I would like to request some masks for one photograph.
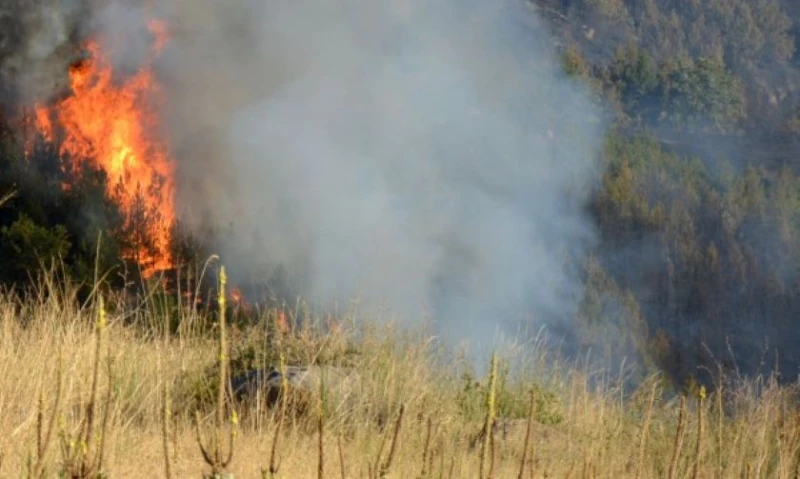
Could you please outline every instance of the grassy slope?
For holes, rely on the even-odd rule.
[[[289,362],[319,361],[344,364],[357,370],[361,388],[357,393],[328,394],[324,441],[325,477],[340,477],[339,440],[347,477],[366,477],[370,462],[374,462],[383,438],[392,436],[392,424],[401,403],[406,407],[390,477],[419,477],[429,417],[432,425],[432,477],[477,477],[481,447],[468,444],[481,429],[487,380],[464,379],[465,364],[443,360],[420,332],[407,332],[388,325],[347,318],[326,334],[312,331],[279,337]],[[535,409],[526,477],[666,477],[674,451],[680,401],[668,398],[656,378],[624,400],[612,382],[578,368],[547,362],[540,356],[509,377],[502,376],[497,396],[499,413],[507,419],[497,432],[495,477],[517,477],[525,434],[529,392],[534,387]],[[168,383],[173,411],[168,440],[174,477],[199,477],[207,469],[199,452],[192,420],[195,405],[211,418],[214,405],[203,400],[202,379],[212,375],[217,355],[215,338],[190,331],[197,318],[189,310],[181,313],[185,331],[166,343],[156,328],[161,319],[146,311],[110,311],[101,356],[112,359],[113,381],[104,465],[112,477],[163,477],[162,397]],[[90,396],[95,347],[92,311],[73,308],[70,301],[53,297],[21,305],[4,296],[0,302],[0,477],[23,477],[28,458],[36,456],[38,397],[43,394],[45,426],[55,400],[59,350],[62,356],[63,381],[59,410],[46,460],[51,477],[63,464],[60,434],[75,429],[81,408]],[[752,382],[729,394],[724,406],[714,394],[706,399],[702,410],[703,432],[701,448],[697,449],[698,397],[689,397],[676,477],[691,477],[697,456],[701,477],[779,477],[794,477],[800,443],[800,425],[789,390],[763,386],[757,400]],[[232,472],[238,477],[260,477],[260,469],[268,464],[275,413],[253,404],[240,405]],[[318,464],[317,409],[312,408],[288,422],[280,443],[281,477],[316,477]],[[269,317],[248,330],[232,330],[231,344],[235,361],[264,341],[276,345]],[[98,397],[103,398],[110,384],[104,367],[100,369]],[[123,318],[138,318],[137,324],[122,326]],[[647,437],[641,435],[646,423]]]

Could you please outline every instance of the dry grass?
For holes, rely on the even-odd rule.
[[[654,376],[632,394],[623,395],[612,380],[534,355],[505,377],[500,371],[483,378],[469,377],[469,364],[443,356],[421,330],[405,331],[387,322],[366,322],[352,316],[285,334],[274,327],[275,314],[268,314],[248,328],[232,327],[227,336],[235,369],[241,358],[254,351],[258,362],[283,357],[288,364],[313,363],[332,365],[357,372],[358,387],[338,388],[334,379],[324,376],[309,408],[283,399],[272,409],[258,401],[227,403],[226,410],[219,412],[218,390],[203,388],[219,378],[220,344],[217,337],[194,326],[181,329],[181,335],[165,336],[162,326],[168,322],[151,310],[130,311],[110,300],[102,340],[102,358],[97,359],[96,306],[78,307],[69,289],[58,291],[51,284],[45,295],[22,304],[7,295],[0,295],[0,477],[36,477],[38,453],[42,452],[43,477],[53,477],[66,468],[62,438],[80,437],[88,404],[97,403],[96,431],[107,408],[106,435],[89,437],[108,477],[201,477],[211,471],[201,455],[194,418],[199,412],[203,440],[214,437],[213,423],[221,422],[225,450],[229,426],[235,431],[233,462],[225,469],[236,477],[316,477],[322,463],[327,477],[476,477],[482,469],[493,477],[795,477],[800,467],[800,423],[794,390],[766,381],[750,381],[727,391],[726,398],[688,394],[684,404]],[[184,322],[203,323],[198,312],[187,310],[178,312]],[[494,423],[492,438],[481,434],[487,422]],[[235,410],[240,421],[228,422]],[[51,417],[54,431],[47,435]]]

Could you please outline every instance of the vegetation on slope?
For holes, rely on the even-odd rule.
[[[554,35],[564,46],[564,69],[588,82],[614,113],[616,126],[609,131],[603,155],[606,167],[590,209],[602,236],[595,257],[604,275],[621,295],[631,294],[646,327],[637,327],[639,348],[680,384],[691,378],[710,383],[705,371],[720,363],[728,371],[748,375],[775,370],[790,373],[800,365],[796,352],[798,337],[793,323],[798,309],[798,238],[797,119],[799,67],[795,47],[800,12],[793,3],[775,0],[727,2],[591,0],[557,1],[534,1],[550,20]]]

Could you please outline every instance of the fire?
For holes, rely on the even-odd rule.
[[[230,296],[233,302],[240,304],[243,302],[243,296],[240,289],[236,288],[233,288],[230,293]]]
[[[126,231],[135,231],[135,246],[125,253],[126,257],[137,262],[146,277],[172,266],[172,229],[175,219],[174,196],[174,165],[165,142],[158,138],[159,117],[155,103],[160,91],[150,61],[124,81],[117,79],[112,65],[100,41],[92,40],[85,45],[87,57],[69,68],[70,95],[52,105],[35,107],[35,122],[46,141],[59,142],[59,149],[66,162],[65,167],[76,171],[86,162],[106,173],[108,180],[108,194],[119,206],[124,216]],[[153,21],[149,26],[152,37],[151,60],[160,53],[168,40],[166,24]]]
[[[155,39],[151,50],[156,54],[160,54],[163,50],[169,40],[169,33],[167,24],[165,22],[158,20],[152,20],[148,25],[149,30]]]

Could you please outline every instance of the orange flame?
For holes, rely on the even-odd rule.
[[[149,63],[122,82],[117,81],[109,59],[98,41],[89,41],[85,47],[88,58],[72,66],[68,72],[72,94],[51,106],[37,106],[35,110],[37,128],[46,140],[54,143],[57,131],[61,135],[60,154],[69,162],[65,166],[76,172],[84,161],[104,171],[108,178],[108,194],[119,206],[124,216],[127,231],[137,231],[135,245],[125,256],[139,264],[145,277],[172,266],[171,244],[172,240],[172,226],[175,220],[174,197],[174,164],[168,153],[165,143],[157,138],[158,116],[153,100],[158,97],[159,88]],[[155,21],[149,25],[153,40],[151,56],[158,55],[168,40],[166,25]]]
[[[230,296],[233,302],[240,304],[243,302],[243,296],[240,289],[236,288],[233,288],[230,293]]]
[[[278,313],[276,320],[276,326],[279,331],[284,334],[288,333],[290,329],[289,327],[289,323],[287,319],[285,311],[281,310]]]

